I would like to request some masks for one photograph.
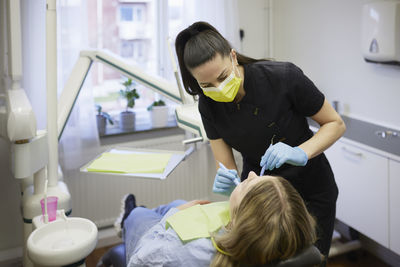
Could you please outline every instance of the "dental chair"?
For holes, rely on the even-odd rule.
[[[319,251],[315,246],[311,246],[292,258],[284,261],[273,264],[254,266],[252,267],[306,267],[317,266],[321,265],[322,261],[322,257]],[[123,243],[113,247],[106,252],[98,262],[97,267],[103,266],[110,267],[108,266],[119,267],[126,267],[125,245]]]

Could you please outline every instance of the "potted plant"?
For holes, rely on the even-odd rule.
[[[155,101],[146,109],[150,112],[152,124],[153,127],[164,127],[167,125],[168,119],[168,111],[169,111],[168,107],[163,100],[157,100],[159,101]]]
[[[96,104],[96,108],[97,112],[96,116],[96,120],[99,136],[104,135],[106,130],[106,126],[107,122],[108,122],[113,125],[114,124],[113,120],[110,115],[106,112],[103,112],[102,109],[101,105]]]
[[[135,104],[135,100],[139,98],[140,97],[137,91],[134,87],[134,85],[132,79],[129,79],[124,82],[121,84],[125,87],[124,88],[120,90],[120,96],[126,99],[127,103],[125,111],[120,112],[120,128],[123,130],[130,130],[134,129],[135,123],[135,113],[134,111],[130,111],[129,108],[133,109]]]

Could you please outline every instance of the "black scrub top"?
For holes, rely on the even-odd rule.
[[[298,67],[291,63],[270,61],[262,61],[244,65],[244,89],[246,94],[239,103],[232,103],[217,102],[203,95],[199,99],[199,109],[205,130],[210,140],[222,138],[227,144],[242,154],[243,160],[242,180],[246,179],[249,171],[255,171],[258,175],[261,169],[259,165],[261,158],[271,143],[283,142],[293,147],[299,145],[309,139],[313,134],[309,127],[306,117],[314,115],[320,110],[324,102],[325,97],[317,88],[310,79],[308,79]],[[280,175],[289,180],[303,196],[308,194],[312,191],[316,193],[321,191],[329,190],[330,185],[335,185],[332,171],[325,156],[322,154],[310,160],[306,166],[302,167],[283,164],[280,168],[268,171],[264,174]]]

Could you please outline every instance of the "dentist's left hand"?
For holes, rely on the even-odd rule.
[[[220,168],[219,168],[215,177],[214,183],[213,186],[213,192],[228,196],[230,195],[236,186],[235,182],[236,180],[236,183],[240,182],[240,179],[238,175],[236,170],[231,170]]]

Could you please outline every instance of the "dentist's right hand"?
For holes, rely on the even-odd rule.
[[[232,169],[230,170],[222,168],[219,168],[215,177],[214,183],[213,186],[213,192],[216,193],[228,196],[230,195],[236,186],[236,184],[240,183],[240,179],[237,173],[237,171]]]

